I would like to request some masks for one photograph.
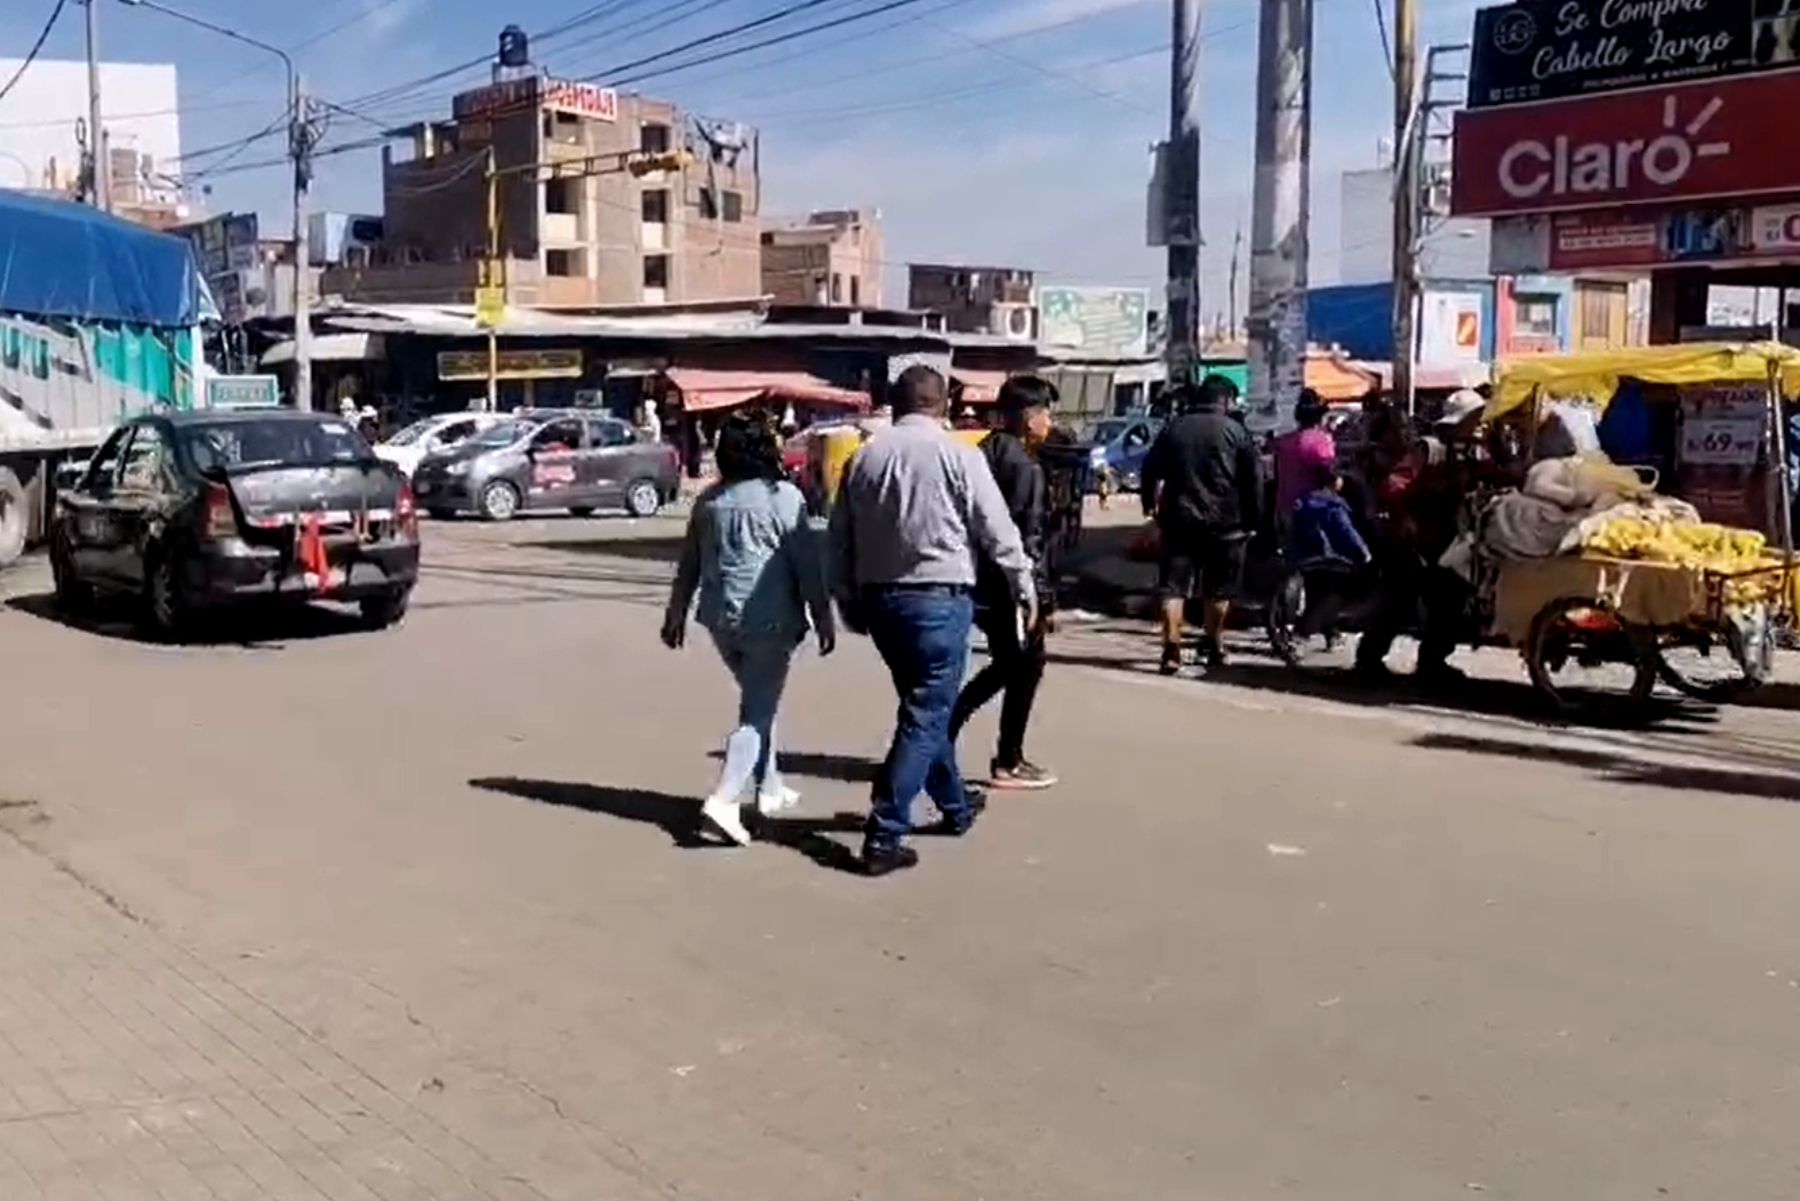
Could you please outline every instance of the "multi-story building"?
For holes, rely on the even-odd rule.
[[[1024,269],[930,264],[913,264],[909,269],[909,306],[914,309],[942,313],[949,331],[992,334],[1024,341],[1034,341],[1037,331],[1035,274]]]
[[[539,74],[524,74],[455,96],[451,119],[402,129],[384,156],[383,241],[362,260],[331,269],[324,284],[327,293],[365,302],[468,302],[475,298],[490,241],[487,172],[496,171],[498,238],[507,302],[518,306],[575,309],[754,298],[761,290],[759,143],[754,132],[741,125],[690,117],[672,104]]]
[[[876,309],[882,308],[882,272],[884,268],[884,245],[878,210],[815,210],[805,221],[764,231],[762,238],[762,290],[775,304]]]

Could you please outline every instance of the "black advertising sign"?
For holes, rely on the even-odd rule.
[[[1473,39],[1468,105],[1475,108],[1571,97],[1637,86],[1705,79],[1800,66],[1800,0],[1524,0],[1478,11]]]

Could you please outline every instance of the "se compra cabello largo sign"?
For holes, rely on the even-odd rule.
[[[1790,0],[1522,0],[1518,3],[1478,11],[1472,45],[1468,105],[1473,108],[1570,97],[1631,87],[1720,77],[1800,66],[1800,5]]]

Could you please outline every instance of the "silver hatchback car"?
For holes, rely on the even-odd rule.
[[[491,521],[505,521],[526,510],[565,510],[582,517],[603,509],[620,509],[639,517],[652,516],[678,495],[680,480],[678,455],[672,446],[648,441],[632,426],[616,417],[588,410],[522,410],[448,450],[427,456],[414,472],[413,485],[420,507],[439,518],[471,512]]]

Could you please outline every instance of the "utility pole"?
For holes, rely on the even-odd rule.
[[[1423,115],[1417,97],[1417,48],[1418,0],[1396,0],[1394,42],[1394,147],[1392,311],[1393,344],[1392,355],[1393,400],[1410,416],[1416,411],[1415,366],[1420,288],[1419,270],[1421,177],[1424,142]]]
[[[1291,428],[1293,407],[1303,385],[1307,338],[1306,288],[1309,257],[1312,0],[1261,0],[1257,89],[1256,152],[1251,251],[1251,293],[1248,324],[1251,426],[1259,431]]]
[[[295,380],[294,387],[294,406],[304,412],[313,406],[313,381],[311,351],[311,301],[308,283],[309,259],[309,225],[307,207],[312,169],[312,132],[308,99],[303,78],[296,74],[292,78],[290,139],[294,186],[293,199],[294,282],[293,287]]]
[[[1201,245],[1199,205],[1200,167],[1200,134],[1198,110],[1199,32],[1202,0],[1172,0],[1172,50],[1169,141],[1167,145],[1164,206],[1167,250],[1167,333],[1165,354],[1170,385],[1190,381],[1199,352],[1199,256]]]
[[[96,207],[108,212],[112,209],[109,148],[102,123],[102,112],[97,20],[97,0],[86,0],[86,19],[85,23],[89,106],[90,199]]]

